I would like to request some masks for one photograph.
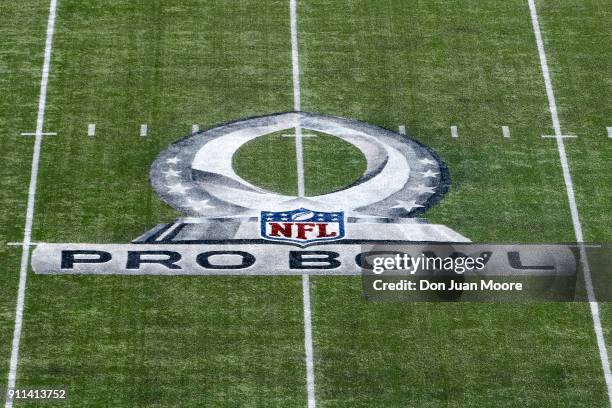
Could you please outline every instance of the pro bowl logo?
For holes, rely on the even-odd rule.
[[[344,215],[343,211],[333,212],[313,211],[305,208],[301,208],[291,211],[284,211],[278,212],[266,211],[262,211],[260,217],[260,233],[263,238],[271,240],[289,242],[304,246],[318,242],[339,240],[345,237]]]
[[[444,197],[450,186],[450,176],[446,165],[432,149],[404,135],[359,121],[309,112],[285,112],[227,123],[188,136],[175,142],[159,153],[149,169],[150,183],[158,197],[182,215],[172,222],[165,220],[129,243],[108,244],[86,243],[42,243],[33,251],[32,264],[35,273],[52,274],[117,274],[212,275],[216,274],[285,275],[308,273],[359,274],[360,251],[363,245],[386,243],[396,244],[420,242],[470,242],[467,238],[443,225],[430,223],[421,216]],[[337,137],[359,149],[365,159],[365,169],[359,178],[349,185],[318,195],[290,195],[274,192],[248,182],[235,172],[233,165],[234,155],[242,146],[256,138],[292,130],[295,136],[305,131]]]

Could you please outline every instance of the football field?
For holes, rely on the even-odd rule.
[[[149,168],[160,152],[195,131],[246,118],[298,110],[354,119],[404,134],[435,150],[448,167],[452,184],[444,199],[422,216],[432,223],[445,225],[478,243],[610,243],[612,239],[612,4],[603,0],[426,0],[296,0],[105,0],[26,0],[0,2],[0,126],[2,141],[0,172],[0,389],[67,389],[68,399],[43,403],[52,407],[610,407],[612,385],[607,358],[612,345],[612,307],[606,303],[537,303],[531,304],[366,302],[359,276],[180,276],[40,275],[33,272],[28,258],[37,243],[128,243],[160,223],[171,223],[182,215],[158,198],[149,181]],[[295,135],[271,134],[244,146],[234,157],[234,170],[247,181],[279,193],[296,194],[300,178]],[[364,159],[357,150],[331,136],[311,132],[303,141],[305,193],[319,194],[352,184],[365,169]],[[39,406],[40,401],[7,399],[6,406]]]

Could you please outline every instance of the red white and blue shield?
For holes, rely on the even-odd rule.
[[[304,208],[300,208],[295,210],[289,211],[274,212],[270,211],[262,211],[260,218],[260,233],[262,238],[269,240],[289,242],[304,246],[318,242],[339,240],[345,237],[344,211],[332,212],[317,211]]]

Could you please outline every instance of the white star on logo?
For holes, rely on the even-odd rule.
[[[421,175],[425,178],[435,178],[439,173],[431,171],[429,168],[426,172],[420,172]]]
[[[415,187],[411,187],[410,189],[416,191],[420,194],[427,193],[433,193],[435,192],[435,188],[433,187],[425,186],[421,184],[419,184],[419,185]]]
[[[167,164],[171,164],[175,165],[176,164],[180,161],[177,157],[172,157],[174,158],[168,159],[166,161]]]
[[[413,209],[416,208],[423,207],[423,205],[418,204],[417,205],[415,200],[410,201],[396,200],[398,204],[390,208],[398,208],[403,209],[409,212]]]
[[[169,169],[166,171],[161,173],[165,175],[167,176],[165,177],[177,177],[179,176],[181,172],[173,169]]]
[[[201,212],[206,209],[215,207],[208,205],[209,200],[197,201],[196,201],[189,199],[187,203],[188,203],[187,206],[191,208],[197,212]]]
[[[432,160],[427,158],[422,158],[424,159],[420,159],[419,161],[424,164],[435,165],[436,163],[436,162]]]
[[[168,189],[168,193],[175,194],[179,194],[184,195],[186,191],[191,189],[190,187],[186,187],[179,183],[171,186],[167,186],[169,190]]]

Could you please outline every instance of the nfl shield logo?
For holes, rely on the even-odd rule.
[[[318,242],[339,240],[345,237],[344,216],[344,211],[334,212],[326,212],[311,210],[303,208],[290,211],[278,212],[262,211],[260,218],[260,233],[262,238],[270,240],[289,242],[304,246]]]

